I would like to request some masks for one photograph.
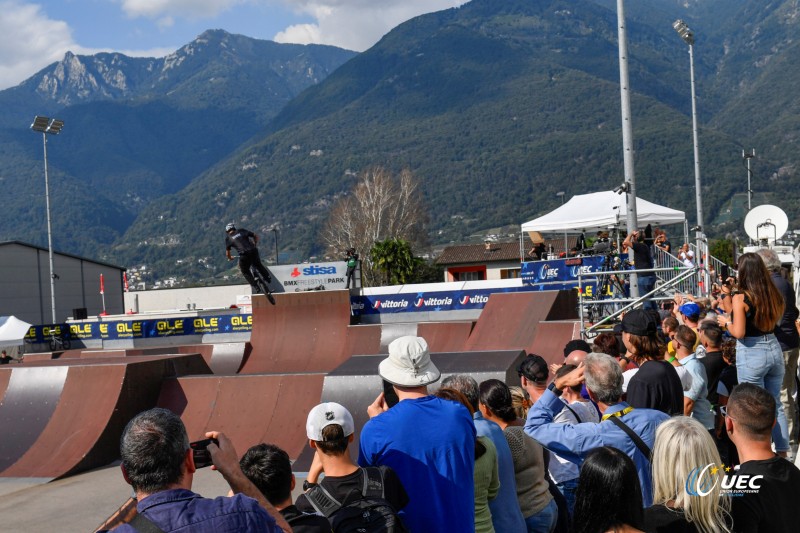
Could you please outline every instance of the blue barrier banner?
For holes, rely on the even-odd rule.
[[[45,342],[54,334],[59,336],[68,332],[70,338],[84,340],[110,340],[158,338],[180,335],[211,334],[250,332],[252,328],[252,315],[248,314],[232,315],[136,320],[127,320],[32,326],[25,338],[26,341],[37,343]]]
[[[355,315],[370,315],[388,313],[443,311],[482,309],[488,301],[490,293],[527,291],[532,289],[525,287],[480,289],[457,291],[426,292],[382,295],[365,295],[351,298],[351,309]]]
[[[521,272],[521,277],[524,284],[535,286],[542,283],[561,282],[570,282],[577,284],[579,274],[583,276],[601,271],[606,256],[587,256],[580,257],[529,262],[522,263]]]

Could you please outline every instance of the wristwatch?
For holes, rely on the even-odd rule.
[[[303,489],[304,491],[308,491],[311,488],[317,485],[316,483],[312,483],[307,480],[304,480],[303,485]]]
[[[560,397],[562,393],[562,390],[556,387],[555,381],[554,381],[549,384],[547,388],[552,392],[558,397]]]

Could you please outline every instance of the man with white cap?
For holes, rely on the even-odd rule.
[[[353,463],[348,452],[348,446],[354,439],[354,422],[351,414],[343,405],[333,402],[318,404],[309,412],[306,427],[309,444],[316,452],[303,488],[307,492],[315,486],[321,473],[326,474],[318,485],[343,506],[363,498],[362,490],[365,485],[366,470]],[[398,477],[391,468],[383,466],[379,468],[383,489],[383,497],[397,512],[408,503],[408,497]],[[311,513],[319,511],[304,493],[297,498],[296,506],[300,511]]]
[[[407,527],[415,533],[450,531],[466,532],[474,531],[474,455],[476,432],[471,415],[463,405],[429,395],[426,387],[440,378],[440,372],[431,361],[427,343],[422,337],[407,336],[398,338],[389,345],[389,357],[380,363],[379,375],[391,384],[400,401],[390,409],[382,392],[367,409],[370,419],[362,429],[358,462],[362,465],[387,465],[394,469],[410,497],[409,503],[400,513]]]

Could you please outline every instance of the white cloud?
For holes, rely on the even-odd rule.
[[[69,50],[77,51],[78,48],[73,41],[70,29],[65,22],[48,19],[38,5],[21,3],[17,1],[0,1],[0,36],[0,89],[12,86],[49,64],[62,58],[65,52]]]
[[[125,13],[132,18],[143,17],[154,19],[163,19],[165,15],[191,19],[204,18],[211,18],[239,4],[244,3],[248,0],[122,0],[122,8]]]
[[[308,44],[312,43],[333,45],[357,51],[362,51],[370,47],[393,28],[403,22],[419,15],[462,5],[466,0],[282,0],[284,4],[297,12],[313,18],[315,23],[293,25],[278,33],[273,39],[278,42]]]
[[[0,90],[14,86],[54,62],[60,61],[68,51],[78,54],[89,55],[112,50],[83,47],[74,41],[70,27],[66,22],[48,18],[39,5],[22,2],[18,0],[0,0],[0,33],[3,37],[0,41]],[[174,52],[174,48],[154,48],[145,50],[115,50],[126,55],[140,57],[161,57]]]

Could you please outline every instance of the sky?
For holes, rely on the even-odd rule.
[[[221,29],[255,38],[288,43],[332,45],[363,52],[397,25],[418,15],[461,5],[465,0],[38,0],[0,0],[0,90],[17,85],[51,63],[61,60],[67,51],[84,56],[106,51],[120,52],[131,56],[160,57],[175,51],[208,29]]]

